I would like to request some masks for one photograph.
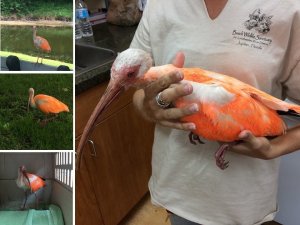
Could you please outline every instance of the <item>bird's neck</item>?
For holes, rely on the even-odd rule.
[[[18,171],[18,176],[17,180],[19,180],[20,182],[22,175],[22,173],[19,169]]]
[[[33,29],[33,39],[37,38],[36,37],[36,29]]]
[[[151,67],[144,75],[142,79],[138,82],[143,85],[143,84],[146,85],[151,82],[156,80],[160,77],[164,75],[168,74],[173,71],[177,69],[179,69],[171,64],[167,64],[167,65]]]
[[[34,94],[33,93],[29,95],[31,96],[29,98],[30,105],[32,108],[36,108],[36,105],[34,99]]]

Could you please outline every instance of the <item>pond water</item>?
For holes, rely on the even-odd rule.
[[[42,37],[48,40],[52,50],[50,53],[44,53],[43,56],[48,59],[58,60],[64,62],[68,63],[72,63],[73,59],[73,31],[72,27],[45,27],[37,26],[37,35]],[[33,56],[37,56],[38,52],[33,43],[33,31],[32,26],[1,26],[1,50],[4,51],[14,52],[21,53]]]

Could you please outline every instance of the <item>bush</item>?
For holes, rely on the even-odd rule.
[[[21,0],[1,0],[1,10],[4,15],[9,14],[25,14],[29,12],[29,9],[32,4],[32,0],[25,0],[27,1]]]

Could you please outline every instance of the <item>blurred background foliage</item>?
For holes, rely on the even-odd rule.
[[[73,11],[73,0],[1,0],[1,15],[2,19],[29,19],[27,20],[51,19],[67,21],[72,21]]]

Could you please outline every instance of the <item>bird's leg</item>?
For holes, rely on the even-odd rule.
[[[43,58],[43,53],[41,53],[41,64],[43,64],[43,60],[44,56]]]
[[[39,64],[38,63],[39,57],[40,59],[39,52],[38,55],[37,60],[35,65]]]
[[[35,208],[37,211],[38,208],[39,200],[35,191],[34,193],[36,201],[35,204]]]
[[[196,141],[201,144],[204,144],[203,140],[202,142],[201,140],[198,135],[197,135],[192,132],[189,133],[189,137],[190,143],[191,143],[195,145],[197,144]]]
[[[229,148],[229,144],[222,144],[219,148],[215,154],[216,165],[221,169],[223,170],[227,168],[229,165],[229,161],[225,161],[224,156],[225,158],[225,153],[228,149]]]
[[[54,116],[50,117],[46,116],[46,118],[44,120],[40,121],[40,125],[43,126],[47,125],[48,122],[52,120],[53,120],[59,116],[56,114]]]
[[[27,199],[27,193],[28,192],[24,191],[25,197],[24,203],[21,209],[22,210],[24,210],[26,205]]]
[[[58,117],[58,114],[53,114],[55,115],[45,120],[48,122],[52,120],[53,120]]]

